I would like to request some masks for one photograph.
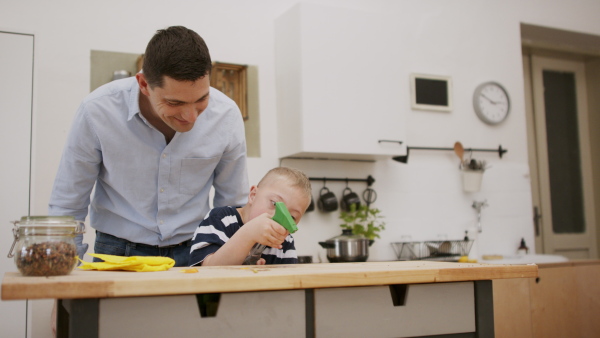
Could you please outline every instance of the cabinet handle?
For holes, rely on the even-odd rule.
[[[540,233],[539,225],[539,221],[542,217],[541,213],[539,211],[539,207],[535,206],[534,207],[534,214],[533,219],[535,235],[537,237],[539,237]]]
[[[395,143],[402,144],[403,142],[404,141],[392,140],[378,140],[378,143],[386,142]]]

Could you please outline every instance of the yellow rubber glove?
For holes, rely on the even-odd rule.
[[[88,254],[91,256],[104,260],[104,262],[86,262],[80,259],[82,264],[77,268],[85,270],[99,270],[103,271],[108,270],[118,270],[144,272],[157,271],[165,271],[174,266],[175,262],[173,259],[167,257],[145,256],[132,256],[128,257],[102,254]]]

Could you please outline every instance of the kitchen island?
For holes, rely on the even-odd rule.
[[[25,277],[15,272],[6,273],[2,282],[2,300],[11,300],[59,298],[58,336],[83,337],[158,337],[175,335],[244,336],[284,335],[295,337],[436,336],[446,334],[457,334],[461,337],[494,337],[492,279],[537,278],[537,265],[496,265],[419,261],[383,262],[211,267],[198,267],[197,272],[183,273],[189,268],[175,268],[162,272],[88,271],[75,270],[68,276],[44,277]]]

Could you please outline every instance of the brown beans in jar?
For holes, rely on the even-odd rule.
[[[16,262],[17,267],[22,274],[26,276],[51,276],[66,275],[70,273],[76,264],[77,260],[76,245],[60,241],[48,241],[46,242],[41,242],[22,247],[17,253]]]

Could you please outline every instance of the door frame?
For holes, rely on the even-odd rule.
[[[537,149],[537,141],[535,129],[535,121],[533,111],[533,89],[531,75],[531,58],[529,53],[522,55],[524,78],[525,98],[526,118],[527,136],[529,171],[530,175],[533,212],[533,221],[535,240],[535,247],[536,253],[544,253],[543,228],[543,221],[541,218],[540,201],[539,176]]]
[[[581,60],[543,55],[533,53],[523,55],[523,64],[525,88],[527,128],[530,171],[534,212],[534,225],[536,233],[536,251],[540,253],[553,254],[568,254],[571,248],[571,254],[575,256],[576,248],[587,249],[589,258],[597,258],[596,227],[596,221],[594,197],[593,174],[589,122],[588,98],[587,100],[585,63]],[[586,229],[586,234],[558,235],[553,234],[550,197],[548,155],[546,140],[544,100],[541,70],[547,67],[558,70],[572,71],[576,73],[577,102],[578,110],[578,123],[582,178],[582,188]]]

